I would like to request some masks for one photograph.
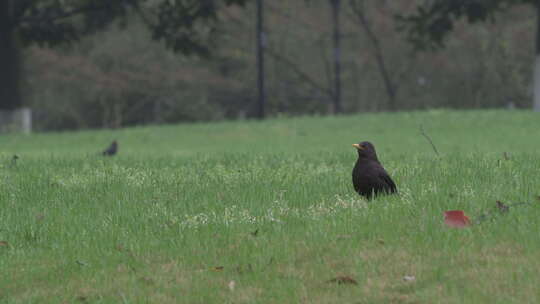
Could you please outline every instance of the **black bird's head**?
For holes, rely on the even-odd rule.
[[[367,141],[366,141],[351,145],[356,148],[358,153],[359,159],[365,159],[374,160],[378,161],[377,155],[373,144]]]

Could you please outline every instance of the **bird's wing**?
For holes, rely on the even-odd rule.
[[[390,188],[390,192],[393,193],[397,191],[397,188],[394,182],[389,175],[385,172],[381,172],[381,173],[379,176],[380,179]]]

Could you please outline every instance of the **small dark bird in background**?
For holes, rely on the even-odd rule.
[[[496,202],[497,209],[502,213],[505,213],[509,211],[510,206],[498,200]]]
[[[13,155],[11,161],[10,166],[8,167],[13,167],[17,165],[17,160],[19,159],[18,155]]]
[[[357,150],[359,156],[352,172],[352,179],[355,191],[369,200],[374,196],[381,194],[389,194],[396,193],[397,189],[394,182],[380,163],[377,157],[374,145],[369,142],[365,141],[358,144],[352,144]]]
[[[113,156],[117,153],[118,149],[118,144],[116,140],[114,140],[107,149],[106,149],[101,153],[105,156]]]

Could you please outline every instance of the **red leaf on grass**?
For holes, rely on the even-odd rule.
[[[445,221],[444,221],[447,226],[455,228],[463,228],[470,225],[470,221],[468,217],[466,216],[462,210],[451,210],[449,211],[445,211],[444,214]]]

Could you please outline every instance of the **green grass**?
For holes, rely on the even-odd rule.
[[[69,133],[1,136],[0,240],[8,243],[0,245],[0,303],[440,303],[539,303],[540,237],[540,204],[535,201],[540,191],[539,114],[517,111],[431,111],[423,112],[311,118],[286,118],[257,122],[231,122]],[[349,175],[357,155],[350,144],[367,139],[376,145],[380,158],[398,185],[401,195],[382,197],[368,203],[353,192]],[[466,229],[451,229],[444,226],[442,212],[460,208],[472,217],[493,209],[496,199],[509,203],[525,201],[533,203],[512,209],[509,213]],[[116,137],[120,143],[120,155],[104,159],[97,153]],[[442,154],[438,159],[418,130],[421,123]],[[326,282],[337,276],[351,276],[359,285],[338,285]],[[8,164],[13,153],[21,156],[15,167]],[[404,281],[406,275],[415,277],[414,281]]]

